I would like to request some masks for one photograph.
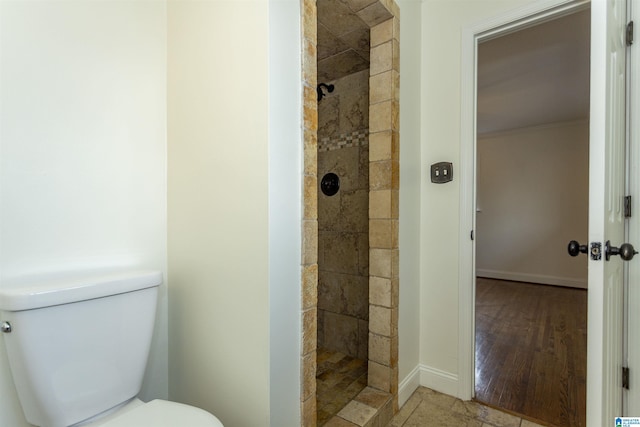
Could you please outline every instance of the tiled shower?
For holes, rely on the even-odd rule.
[[[367,359],[368,325],[368,290],[369,272],[368,217],[369,163],[368,136],[369,68],[331,82],[335,89],[318,103],[318,174],[320,181],[328,173],[335,173],[340,178],[340,189],[335,195],[329,196],[320,191],[318,195],[318,262],[319,266],[318,297],[318,348],[335,351],[360,359]]]
[[[302,22],[303,44],[303,117],[304,177],[302,268],[302,361],[301,402],[302,426],[343,425],[345,421],[359,425],[386,425],[397,408],[398,376],[398,320],[399,256],[398,247],[399,153],[399,9],[393,0],[303,0]],[[322,179],[329,171],[340,178],[340,189],[332,196],[322,194]],[[324,94],[319,103],[316,88],[321,88]]]

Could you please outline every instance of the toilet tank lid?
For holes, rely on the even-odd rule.
[[[124,272],[98,273],[84,273],[63,277],[53,277],[40,276],[36,278],[20,278],[8,283],[0,283],[0,311],[18,311],[34,309],[98,298],[159,286],[162,282],[162,273],[158,271],[126,271]]]

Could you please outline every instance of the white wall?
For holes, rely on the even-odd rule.
[[[265,426],[270,424],[270,303],[270,253],[269,204],[270,191],[269,184],[269,9],[267,0],[246,1],[170,2],[168,8],[168,230],[170,342],[169,358],[170,398],[198,406],[215,413],[226,426]],[[288,290],[289,302],[295,310],[300,294],[299,279]],[[300,201],[300,177],[297,173],[292,198]],[[275,96],[290,96],[291,87],[286,92]],[[299,405],[299,394],[291,405]],[[271,248],[277,258],[277,245]],[[288,166],[299,170],[299,163]]]
[[[300,0],[269,0],[269,281],[270,401],[270,426],[296,426],[301,424],[300,404],[301,301],[301,227],[295,226],[301,223],[302,188],[301,184],[302,170],[302,110],[300,11],[301,4]]]
[[[165,89],[166,57],[166,10],[162,2],[121,1],[12,2],[3,0],[0,4],[0,223],[0,282],[26,275],[84,269],[147,268],[166,270],[165,159],[166,150]],[[143,393],[143,398],[166,397],[168,393],[167,364],[166,289],[163,285],[160,295],[158,321]],[[0,339],[0,425],[16,427],[26,425],[16,395],[5,355],[4,342]]]
[[[479,136],[477,143],[477,203],[478,209],[476,221],[476,271],[478,276],[581,288],[587,288],[587,256],[571,257],[567,255],[567,244],[571,239],[586,244],[588,233],[588,164],[589,136],[588,121],[558,123]]]
[[[420,143],[420,98],[421,72],[420,68],[421,52],[421,0],[396,0],[401,9],[400,26],[400,68],[401,72],[400,91],[400,210],[399,249],[400,253],[399,336],[399,359],[400,403],[407,399],[418,383],[415,371],[419,363],[420,341],[420,187],[421,180]]]
[[[459,321],[458,297],[459,225],[459,174],[461,111],[461,34],[463,29],[494,16],[533,2],[533,0],[506,0],[502,1],[486,0],[425,0],[422,7],[421,158],[421,221],[420,225],[421,251],[420,333],[421,337],[420,362],[423,369],[423,383],[453,394],[457,393]],[[429,183],[429,165],[439,161],[452,161],[454,168],[454,181],[443,185]]]

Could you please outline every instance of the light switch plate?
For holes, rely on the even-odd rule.
[[[445,183],[452,181],[453,177],[453,167],[451,162],[440,162],[431,165],[431,182],[440,184]]]

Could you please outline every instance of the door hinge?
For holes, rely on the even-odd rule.
[[[629,381],[630,375],[629,368],[627,367],[622,367],[622,387],[625,389],[629,390],[630,386]]]
[[[634,36],[634,25],[633,21],[631,21],[627,24],[626,29],[626,44],[627,46],[631,46],[633,42]]]
[[[625,218],[629,218],[632,216],[631,203],[632,201],[631,196],[625,196],[624,199],[624,216]]]

